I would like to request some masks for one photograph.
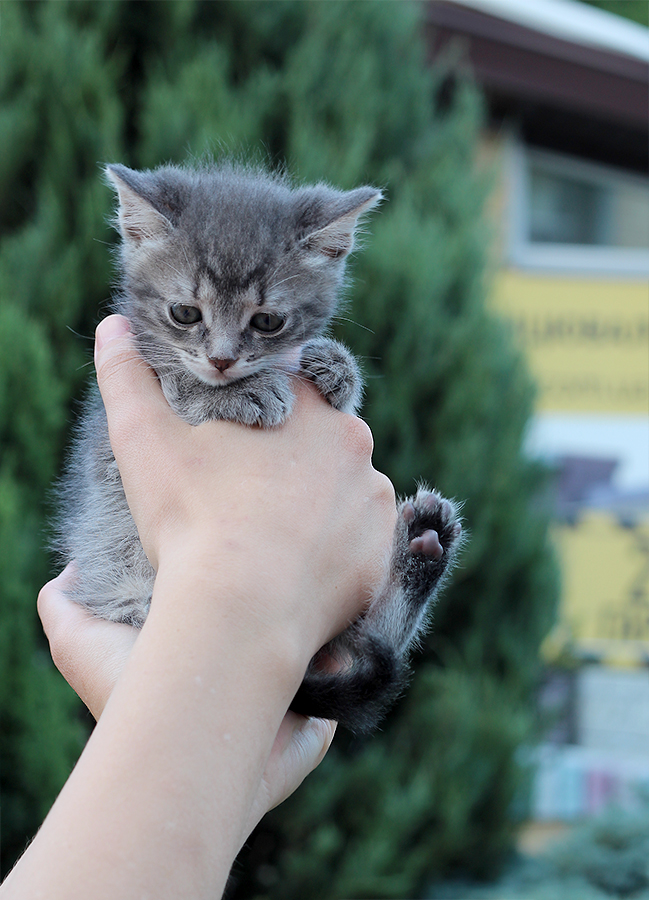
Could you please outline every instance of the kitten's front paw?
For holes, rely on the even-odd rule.
[[[231,389],[221,388],[213,397],[218,403],[218,415],[213,418],[223,418],[249,425],[258,425],[264,427],[272,427],[282,424],[291,412],[294,400],[294,396],[288,377],[275,372],[257,374],[235,383]]]
[[[355,359],[348,349],[338,342],[327,338],[319,338],[308,342],[303,349],[300,363],[302,372],[313,381],[321,394],[335,409],[354,414],[359,407],[362,397],[362,379]]]

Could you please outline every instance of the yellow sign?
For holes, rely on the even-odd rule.
[[[610,662],[637,661],[644,658],[649,659],[649,520],[645,519],[627,526],[620,523],[609,513],[590,511],[583,513],[576,525],[559,524],[555,526],[555,541],[561,562],[564,589],[559,614],[560,624],[546,641],[545,654],[552,657],[568,644],[580,654],[592,655]]]
[[[520,271],[502,270],[496,278],[493,295],[493,307],[511,322],[539,387],[538,410],[546,412],[649,413],[649,284],[645,281],[615,281],[528,274]]]

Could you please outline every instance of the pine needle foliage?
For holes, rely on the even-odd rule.
[[[91,31],[81,32],[67,19],[60,4],[20,4],[7,1],[0,10],[0,129],[4,137],[0,165],[0,376],[0,806],[3,867],[5,871],[36,830],[84,744],[76,699],[52,666],[36,616],[35,596],[49,574],[45,548],[48,491],[59,465],[71,395],[79,390],[84,356],[67,328],[86,329],[92,317],[85,311],[105,295],[109,266],[94,240],[106,235],[104,220],[107,205],[97,175],[96,161],[108,151],[115,152],[120,110],[96,62],[97,42]]]
[[[600,9],[630,20],[649,28],[649,4],[644,0],[582,0],[580,1]]]
[[[3,797],[16,795],[30,812],[10,826],[7,842],[15,851],[51,799],[73,757],[74,716],[37,638],[33,599],[48,570],[41,543],[47,486],[58,467],[86,369],[91,331],[109,296],[111,231],[106,224],[111,195],[102,183],[98,163],[118,161],[138,168],[226,153],[285,166],[298,181],[327,180],[346,189],[368,182],[385,188],[388,200],[369,225],[365,249],[352,263],[353,284],[335,330],[362,359],[367,379],[366,417],[376,437],[375,462],[404,494],[421,478],[463,501],[471,540],[436,616],[434,633],[418,653],[412,687],[376,737],[360,742],[341,734],[325,762],[296,795],[263,822],[234,868],[231,898],[400,898],[416,896],[426,882],[458,867],[480,874],[492,871],[511,845],[510,807],[521,780],[514,753],[530,733],[529,698],[537,672],[537,647],[552,618],[556,589],[545,518],[535,507],[542,474],[521,455],[521,441],[531,410],[533,389],[505,327],[487,311],[489,232],[481,212],[491,184],[474,163],[483,115],[479,93],[442,63],[427,64],[420,5],[411,2],[182,0],[52,0],[45,2],[4,1],[2,7],[0,122],[16,137],[1,158],[0,342],[8,348],[0,354],[1,526],[8,542],[0,545],[0,716],[22,717],[24,737],[9,728],[3,758]],[[43,686],[51,683],[49,752],[34,736]],[[50,773],[36,778],[29,767],[39,765]],[[20,415],[11,398],[20,390]]]
[[[640,794],[633,808],[622,809],[612,805],[594,818],[573,828],[537,858],[519,857],[497,883],[486,885],[452,882],[437,885],[426,894],[429,900],[531,900],[649,900],[649,798]]]

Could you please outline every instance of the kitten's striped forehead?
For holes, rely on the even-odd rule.
[[[263,305],[265,289],[269,268],[269,263],[265,261],[253,267],[245,265],[246,260],[234,261],[216,258],[211,264],[201,257],[199,261],[197,275],[199,282],[204,282],[221,296],[232,296],[246,292],[257,291],[259,305]]]

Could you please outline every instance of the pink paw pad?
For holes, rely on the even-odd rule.
[[[439,559],[443,555],[444,551],[439,539],[437,532],[433,530],[427,530],[421,535],[410,541],[410,549],[412,553],[419,553]]]
[[[433,512],[441,505],[448,502],[440,497],[435,491],[430,492],[424,497],[422,505],[428,512]]]
[[[407,524],[411,524],[414,521],[416,513],[415,508],[412,503],[408,502],[404,504],[402,510],[402,514],[403,518]]]

